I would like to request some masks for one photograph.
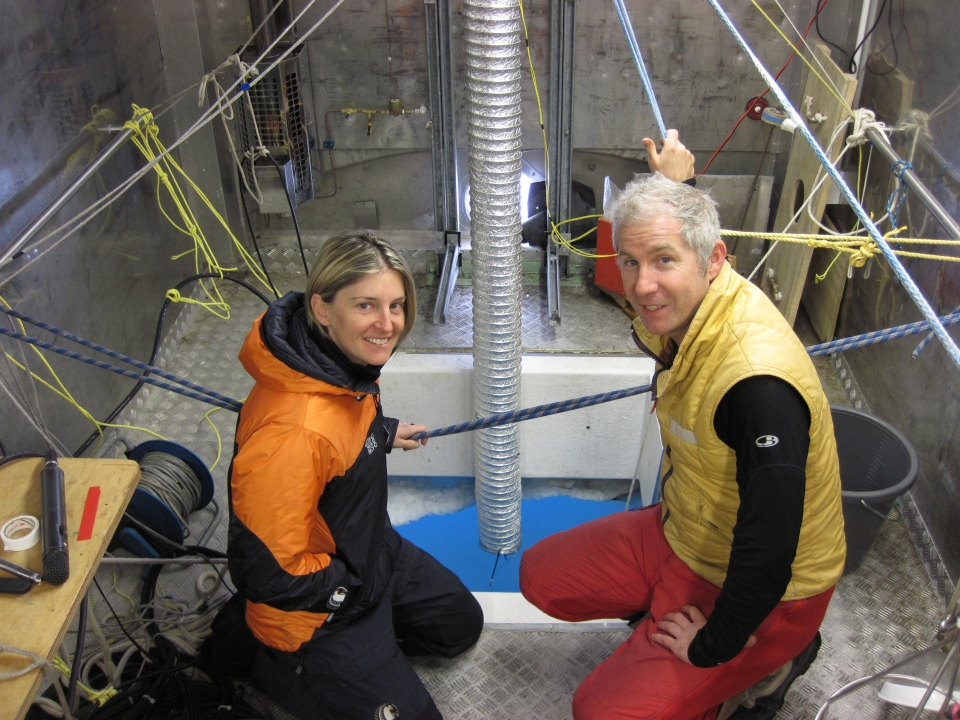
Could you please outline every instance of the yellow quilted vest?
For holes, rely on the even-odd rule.
[[[720,587],[726,575],[739,502],[735,453],[716,436],[713,416],[722,397],[736,382],[754,375],[776,375],[798,390],[809,406],[811,421],[803,520],[791,580],[782,599],[793,600],[814,596],[832,587],[842,575],[846,550],[843,525],[839,465],[830,408],[813,365],[794,331],[762,292],[725,265],[711,285],[675,355],[672,366],[657,376],[657,413],[665,451],[661,469],[664,531],[671,548],[694,572]],[[633,326],[643,345],[659,357],[668,338],[650,335],[637,320]]]

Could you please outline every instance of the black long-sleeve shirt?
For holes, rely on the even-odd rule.
[[[713,612],[688,648],[688,658],[696,667],[711,667],[729,660],[738,654],[752,634],[782,598],[791,578],[791,566],[796,553],[802,523],[811,412],[799,392],[786,382],[773,376],[760,375],[741,380],[723,396],[714,417],[714,427],[719,438],[735,452],[737,467],[736,479],[740,500],[727,574]]]

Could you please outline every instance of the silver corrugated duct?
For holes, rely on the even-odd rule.
[[[519,407],[521,356],[521,324],[520,303],[521,283],[519,189],[521,165],[521,119],[520,114],[521,22],[517,0],[466,0],[463,11],[467,60],[468,147],[471,194],[471,227],[473,270],[474,351],[474,385],[475,411],[480,415],[509,411]],[[481,546],[490,552],[518,552],[521,544],[520,515],[519,433],[517,424],[479,431],[476,440],[476,492]]]

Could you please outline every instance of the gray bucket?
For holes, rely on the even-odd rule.
[[[896,429],[884,421],[866,413],[846,407],[832,406],[832,413],[839,456],[847,553],[844,574],[855,571],[859,567],[874,541],[895,500],[912,487],[919,467],[916,453],[909,441]]]

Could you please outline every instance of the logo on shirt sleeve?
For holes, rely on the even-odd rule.
[[[377,447],[377,443],[372,434],[367,438],[367,439],[364,445],[368,453],[368,455],[373,453]]]
[[[772,435],[765,435],[756,439],[755,443],[757,447],[766,448],[773,447],[779,443],[779,437]]]

